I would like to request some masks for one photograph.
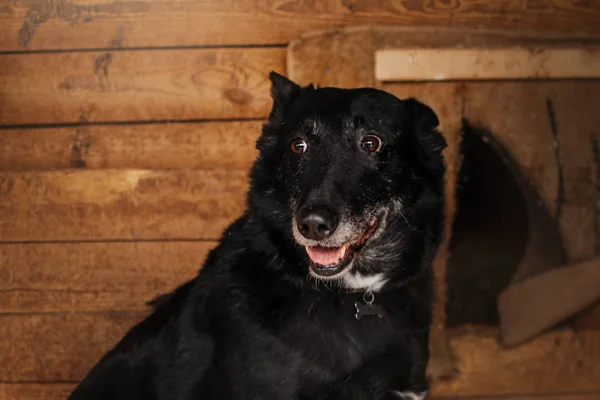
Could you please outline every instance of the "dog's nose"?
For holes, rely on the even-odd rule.
[[[301,214],[303,215],[297,221],[297,227],[299,231],[305,238],[315,240],[322,240],[330,236],[334,232],[338,225],[339,219],[337,214],[325,208],[312,208]]]

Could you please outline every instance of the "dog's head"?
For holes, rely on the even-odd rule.
[[[401,100],[390,94],[374,89],[351,89],[301,87],[273,71],[270,76],[272,84],[273,109],[257,143],[260,153],[252,173],[251,201],[265,220],[283,228],[283,234],[293,239],[305,252],[310,274],[318,279],[346,281],[346,286],[361,288],[371,279],[373,284],[381,284],[399,262],[402,254],[410,235],[420,231],[421,236],[427,235],[432,219],[441,219],[441,211],[444,164],[441,152],[447,143],[436,129],[439,119],[429,107],[413,99]]]

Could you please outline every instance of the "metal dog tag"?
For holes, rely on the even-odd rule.
[[[366,292],[363,296],[364,303],[355,302],[356,314],[355,312],[355,317],[358,321],[363,317],[368,316],[377,316],[382,319],[383,313],[381,307],[377,305],[373,305],[374,296],[371,292]]]
[[[380,307],[376,305],[366,304],[362,304],[356,301],[355,306],[356,310],[355,317],[359,321],[362,317],[369,316],[377,316],[381,319],[383,317],[382,312]]]

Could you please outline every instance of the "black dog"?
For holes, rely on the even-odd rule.
[[[439,121],[432,109],[413,99],[401,100],[380,90],[302,87],[273,72],[271,76],[274,106],[257,144],[260,154],[252,169],[246,213],[226,230],[219,246],[211,252],[198,277],[155,301],[153,314],[133,328],[89,373],[71,395],[69,399],[220,399],[364,399],[423,398],[427,389],[425,374],[428,357],[428,338],[432,292],[432,260],[441,241],[443,228],[443,138],[436,130]]]

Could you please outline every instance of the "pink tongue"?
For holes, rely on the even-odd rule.
[[[308,247],[307,245],[306,250],[310,258],[314,263],[319,264],[325,266],[337,263],[340,259],[342,255],[342,247],[330,248],[322,247],[318,246],[314,246]]]

